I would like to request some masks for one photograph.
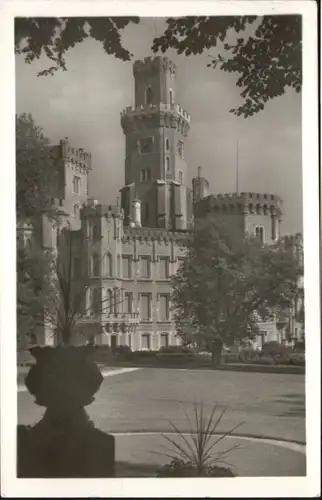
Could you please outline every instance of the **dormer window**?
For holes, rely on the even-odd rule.
[[[152,89],[150,86],[146,88],[145,101],[146,99],[146,105],[148,105],[152,104]]]

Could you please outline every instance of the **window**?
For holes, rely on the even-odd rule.
[[[101,300],[101,291],[99,288],[95,288],[93,291],[92,296],[92,306],[93,314],[97,314],[100,312]]]
[[[133,311],[133,293],[131,292],[125,292],[124,297],[124,312],[127,313],[132,313]]]
[[[140,276],[143,278],[150,278],[151,276],[151,262],[150,257],[141,257],[140,262]]]
[[[183,173],[180,169],[178,173],[179,177],[179,182],[182,186],[183,182]]]
[[[169,102],[171,106],[173,103],[173,90],[171,89],[169,89]]]
[[[256,226],[255,230],[255,234],[256,238],[258,238],[262,245],[264,242],[264,228],[261,226]]]
[[[161,333],[160,338],[160,347],[168,347],[169,343],[169,337],[168,333]]]
[[[113,273],[112,264],[112,255],[108,253],[108,254],[105,255],[105,266],[104,272],[105,270],[105,275],[111,277]]]
[[[170,149],[170,143],[169,138],[166,138],[165,143],[165,147],[166,151],[169,151]]]
[[[123,278],[125,278],[130,279],[132,274],[131,271],[131,257],[125,256],[123,256],[122,262],[123,274]]]
[[[73,208],[74,216],[74,217],[79,218],[80,212],[80,208],[78,204],[75,204]]]
[[[151,173],[149,168],[145,168],[147,169],[142,169],[140,172],[140,182],[150,181],[151,179]]]
[[[124,312],[127,313],[132,313],[133,311],[133,293],[131,292],[125,292],[124,299]]]
[[[160,294],[159,301],[160,321],[168,321],[169,319],[169,295],[167,294]]]
[[[80,192],[80,185],[81,179],[79,177],[75,176],[73,178],[73,191],[76,195],[77,194]]]
[[[150,86],[146,88],[146,93],[145,98],[147,106],[148,105],[152,104],[152,99],[153,95],[152,94],[152,90]]]
[[[119,254],[117,257],[117,276],[120,277],[121,277],[121,258]]]
[[[145,137],[147,138],[142,138],[139,143],[140,145],[140,152],[141,154],[145,154],[152,153],[153,151],[153,137]]]
[[[80,278],[81,274],[81,259],[79,258],[74,258],[73,261],[73,277],[76,279]]]
[[[150,320],[151,318],[151,298],[150,294],[141,294],[140,299],[140,312],[141,320],[146,321]]]
[[[104,309],[107,313],[111,314],[113,311],[113,306],[114,302],[113,298],[113,294],[112,290],[108,289],[107,291],[106,304],[104,305]]]
[[[169,277],[169,259],[166,257],[160,257],[159,264],[159,277],[162,279],[168,279]]]
[[[168,157],[166,157],[166,172],[169,173],[170,171],[170,158]]]
[[[100,267],[99,256],[96,254],[95,253],[92,257],[92,276],[99,276],[100,274]]]
[[[183,143],[182,141],[178,141],[177,150],[178,154],[181,159],[183,159],[183,154],[184,148]]]
[[[144,349],[150,350],[150,344],[151,346],[150,337],[151,339],[150,334],[142,334],[141,339],[141,348]]]

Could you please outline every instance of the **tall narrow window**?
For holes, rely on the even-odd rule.
[[[104,304],[104,310],[110,314],[113,312],[113,307],[114,303],[113,296],[113,291],[109,289],[107,291],[106,304]]]
[[[124,305],[125,313],[132,313],[133,311],[133,293],[131,292],[125,292],[124,301]]]
[[[93,241],[97,241],[99,238],[99,228],[95,223],[92,228],[92,237]]]
[[[159,301],[160,321],[168,321],[169,319],[169,295],[167,294],[160,294]]]
[[[150,294],[141,294],[140,297],[140,312],[141,320],[144,321],[149,321],[151,318],[151,299]]]
[[[166,257],[160,257],[159,264],[159,277],[162,279],[168,279],[169,277],[169,259]]]
[[[140,260],[140,277],[143,278],[150,278],[151,276],[151,262],[150,257],[146,256],[148,257],[143,256]]]
[[[80,209],[78,204],[75,204],[73,208],[74,213],[74,217],[77,218],[79,218],[80,213]]]
[[[178,174],[179,178],[179,182],[182,186],[183,182],[183,172],[179,170]]]
[[[81,179],[79,177],[75,176],[73,178],[73,191],[76,195],[77,194],[80,192],[80,183]]]
[[[152,104],[152,90],[150,86],[146,88],[146,104],[148,105]]]
[[[169,343],[169,334],[167,333],[161,333],[160,338],[160,347],[168,347]]]
[[[261,226],[256,226],[255,231],[255,233],[256,239],[257,237],[262,245],[264,242],[264,228]]]
[[[123,278],[130,279],[131,277],[131,257],[129,256],[123,256],[122,262]]]
[[[166,138],[165,143],[165,147],[166,151],[169,151],[170,149],[170,143],[169,138]]]
[[[151,343],[150,340],[150,334],[142,334],[141,341],[142,339],[142,349],[144,349],[149,350],[150,348]]]
[[[108,253],[108,254],[105,255],[105,266],[104,272],[105,270],[105,275],[111,277],[113,272],[112,265],[112,255]]]
[[[117,276],[120,277],[121,275],[121,258],[119,254],[117,257]]]
[[[170,171],[170,157],[166,157],[166,173],[169,173]]]

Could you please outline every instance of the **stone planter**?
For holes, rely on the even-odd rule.
[[[93,360],[94,349],[89,345],[79,347],[34,347],[30,351],[36,360],[36,364],[30,369],[25,381],[28,391],[34,396],[36,404],[46,407],[46,411],[42,420],[32,427],[24,426],[18,426],[18,477],[110,477],[114,476],[115,446],[113,437],[96,429],[89,419],[84,407],[92,403],[94,399],[94,395],[99,389],[103,379],[102,375]]]

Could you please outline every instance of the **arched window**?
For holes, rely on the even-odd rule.
[[[94,254],[92,257],[92,276],[99,276],[100,274],[100,265],[99,258],[98,254]]]
[[[166,151],[169,151],[170,149],[170,143],[169,138],[166,138],[165,143],[165,147]]]
[[[146,100],[146,104],[148,105],[152,104],[152,90],[150,86],[146,88],[146,94],[145,96]]]
[[[173,103],[173,91],[171,88],[169,91],[169,104],[172,105]]]

